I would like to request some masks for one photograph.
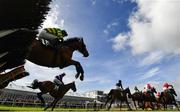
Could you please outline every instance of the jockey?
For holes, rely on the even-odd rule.
[[[137,87],[136,85],[134,89],[135,91],[136,92],[140,92]]]
[[[63,77],[67,74],[63,73],[62,74],[55,76],[54,83],[59,86],[64,85],[63,80],[62,82]]]
[[[169,92],[170,91],[168,90],[173,88],[173,86],[166,82],[166,83],[163,84],[163,91]]]
[[[122,81],[120,79],[117,84],[116,82],[116,89],[118,89],[123,90],[122,83]]]
[[[150,83],[149,83],[147,84],[146,84],[144,88],[144,92],[151,92],[152,87]]]
[[[60,28],[46,28],[44,29],[43,29],[39,35],[39,37],[38,38],[44,42],[45,42],[46,46],[47,44],[52,47],[57,49],[57,47],[65,40],[63,38],[69,35],[67,33],[65,30],[61,30]],[[48,40],[48,43],[47,42]]]
[[[152,91],[153,86],[149,83],[147,83],[144,88],[144,93],[149,93],[153,98],[154,96],[154,95]]]

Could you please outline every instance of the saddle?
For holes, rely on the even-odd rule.
[[[54,89],[55,91],[59,91],[62,90],[63,86],[62,85],[58,85],[54,83],[55,85]]]

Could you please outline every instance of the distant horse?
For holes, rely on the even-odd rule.
[[[44,82],[39,82],[33,83],[33,89],[38,89],[42,92],[38,93],[37,94],[38,98],[40,99],[43,106],[45,106],[45,102],[42,96],[44,94],[48,93],[54,98],[53,102],[44,109],[45,110],[46,110],[50,107],[52,107],[52,112],[55,107],[58,101],[62,98],[63,98],[64,95],[71,89],[74,91],[72,92],[76,92],[76,87],[75,82],[70,83],[63,86],[59,89],[58,90],[56,89],[55,88],[56,85],[52,82],[50,81],[42,81]]]
[[[143,100],[144,102],[143,95],[144,95],[142,91],[138,91],[140,92],[136,92],[132,94],[132,99],[134,103],[134,105],[137,111],[137,106],[138,104],[138,107],[142,107],[143,105]],[[136,102],[137,100],[137,104],[136,106]]]
[[[179,110],[179,108],[174,97],[174,95],[177,96],[176,92],[175,92],[174,88],[169,89],[169,92],[166,91],[162,92],[161,93],[160,99],[163,104],[165,110],[166,108],[167,110],[167,105],[175,105],[178,110]]]
[[[143,100],[144,104],[143,102],[143,108],[142,106],[143,109],[147,107],[145,106],[149,106],[153,111],[154,109],[153,101],[156,105],[157,107],[157,101],[155,96],[154,93],[157,93],[156,89],[153,87],[151,90],[151,92],[144,92],[143,95],[144,102]],[[150,103],[150,105],[146,105],[149,104]]]
[[[84,71],[81,65],[78,61],[72,60],[72,58],[73,52],[77,50],[78,51],[84,55],[84,57],[88,57],[89,55],[88,50],[87,52],[86,46],[83,40],[83,38],[71,38],[66,40],[65,40],[63,44],[59,49],[60,50],[56,51],[54,49],[46,47],[39,41],[35,39],[32,46],[31,51],[30,51],[28,56],[27,59],[32,62],[39,65],[49,67],[58,67],[62,69],[63,68],[71,65],[75,65],[77,73],[76,76],[76,78],[78,78],[80,74],[80,80],[83,80],[84,78]]]
[[[109,104],[108,111],[111,107],[112,103],[116,100],[118,100],[122,102],[125,101],[127,105],[129,110],[132,110],[129,105],[127,98],[127,97],[131,98],[131,93],[129,88],[127,88],[123,90],[113,89],[111,89],[107,96],[107,101],[105,103],[105,107],[110,100],[110,106]]]

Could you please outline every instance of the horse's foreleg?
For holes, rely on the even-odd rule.
[[[133,102],[136,110],[137,110],[136,102],[133,98]]]
[[[54,109],[56,105],[59,100],[60,99],[56,99],[53,104],[52,109],[53,112],[53,108]]]
[[[55,98],[51,104],[46,106],[44,109],[44,111],[48,109],[49,107],[53,106],[54,102],[55,104],[56,99]]]
[[[178,110],[179,112],[179,108],[177,103],[175,102],[174,104]]]
[[[80,80],[83,81],[84,77],[84,71],[80,63],[80,62],[72,60],[72,65],[75,65],[77,73],[75,76],[77,79],[81,73]]]
[[[37,97],[41,100],[41,105],[44,106],[45,106],[45,102],[42,96],[43,93],[41,92],[39,93],[37,93]]]
[[[128,110],[132,110],[127,99],[126,98],[126,103],[128,107]]]
[[[154,102],[150,102],[150,107],[153,111],[155,109],[153,103]]]

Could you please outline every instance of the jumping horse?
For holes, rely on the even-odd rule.
[[[38,98],[40,99],[43,106],[45,106],[45,102],[42,96],[44,94],[49,93],[54,99],[52,103],[43,109],[46,110],[50,107],[52,107],[52,112],[55,107],[57,103],[70,89],[74,91],[72,92],[76,92],[76,86],[74,81],[63,86],[62,85],[60,89],[56,89],[56,87],[54,86],[56,86],[53,82],[49,81],[41,81],[43,82],[36,81],[35,83],[31,83],[34,85],[32,85],[33,89],[39,89],[40,91],[41,92],[37,93]]]
[[[89,55],[88,51],[85,44],[83,40],[83,38],[73,37],[75,38],[70,38],[64,41],[62,46],[59,46],[58,52],[57,50],[56,52],[53,48],[49,47],[46,47],[39,41],[35,39],[33,42],[32,47],[28,55],[27,59],[32,62],[39,65],[49,67],[58,67],[61,69],[68,66],[73,65],[76,67],[77,75],[76,73],[76,78],[78,78],[80,74],[80,80],[83,80],[84,78],[84,71],[80,63],[80,62],[73,60],[72,57],[74,51],[78,51],[83,54],[84,57],[88,57]]]

